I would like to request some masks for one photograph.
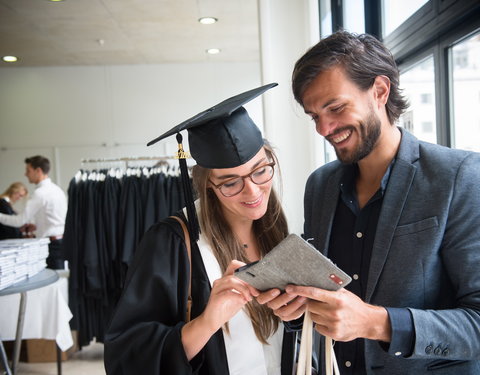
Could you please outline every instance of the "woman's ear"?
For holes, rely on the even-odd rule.
[[[374,98],[376,101],[379,108],[387,103],[390,91],[390,80],[387,76],[381,75],[376,77],[373,85],[374,93]]]

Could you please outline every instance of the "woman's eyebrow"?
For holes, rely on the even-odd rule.
[[[239,175],[233,174],[225,174],[227,175],[213,176],[216,178],[222,180],[238,177],[240,177]],[[251,168],[251,170],[253,170],[257,168],[261,163],[266,161],[267,159],[266,157],[257,161]]]

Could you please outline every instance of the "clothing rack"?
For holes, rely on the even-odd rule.
[[[82,167],[71,179],[68,191],[68,208],[63,242],[70,269],[69,290],[69,305],[74,316],[70,322],[72,329],[78,330],[78,340],[80,347],[88,345],[93,338],[102,343],[106,327],[122,290],[128,269],[138,244],[146,231],[157,222],[174,214],[185,206],[179,167],[173,156],[149,157],[97,158],[81,159]]]
[[[88,165],[94,165],[94,170],[103,169],[120,168],[122,167],[126,169],[130,168],[149,167],[160,167],[169,168],[176,165],[170,161],[177,160],[174,156],[143,156],[141,157],[130,157],[108,158],[85,158],[80,160],[81,164],[81,169],[83,169]],[[153,162],[149,165],[145,165],[145,162]],[[142,162],[143,164],[139,163]]]
[[[176,160],[174,156],[143,156],[141,157],[131,157],[109,158],[85,158],[80,160],[82,167],[84,164],[99,163],[114,163],[119,162],[123,163],[127,166],[132,162],[151,161],[155,161],[160,162],[164,161],[167,162],[170,160]]]
[[[175,159],[175,157],[173,156],[153,156],[151,157],[144,156],[140,157],[131,157],[111,158],[107,158],[85,159],[81,159],[81,163],[107,162],[113,162],[120,161],[124,162],[133,161],[139,161],[160,160],[166,160]]]

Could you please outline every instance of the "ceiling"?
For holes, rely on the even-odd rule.
[[[17,66],[108,65],[179,63],[193,63],[213,61],[228,62],[250,62],[259,60],[259,45],[257,0],[66,0],[59,2],[44,0],[0,0],[0,56],[13,55],[20,59],[15,63],[7,63],[0,60],[0,67]],[[217,17],[218,22],[212,25],[202,25],[197,20],[203,16]],[[212,47],[221,48],[221,54],[209,55],[204,51]]]

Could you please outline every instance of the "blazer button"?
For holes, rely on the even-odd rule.
[[[433,346],[432,345],[428,345],[425,349],[425,353],[427,354],[431,354],[433,350]]]
[[[446,357],[447,356],[449,355],[449,349],[447,348],[443,350],[442,355]]]
[[[441,346],[440,348],[439,346],[435,348],[434,353],[436,355],[440,355],[442,352]]]

